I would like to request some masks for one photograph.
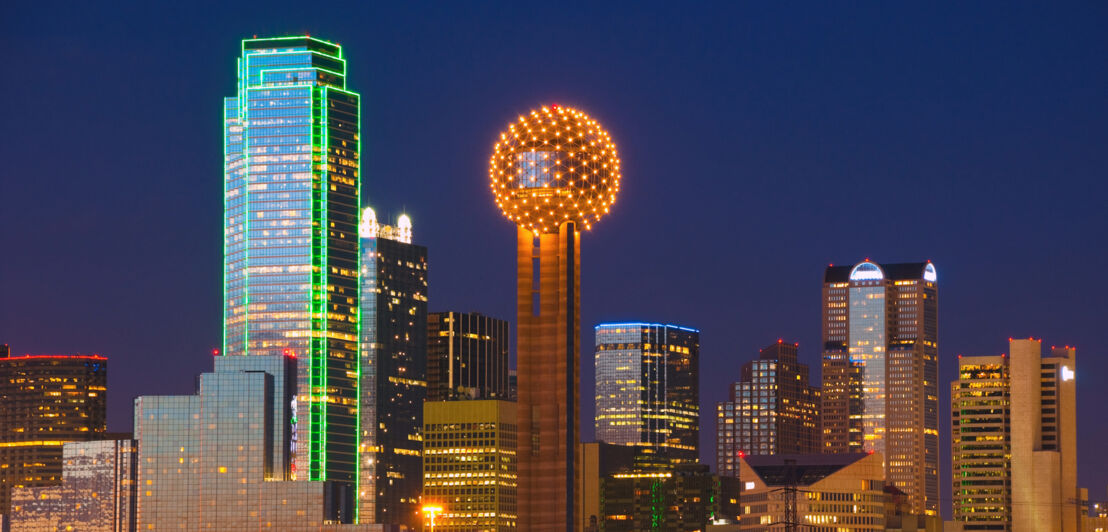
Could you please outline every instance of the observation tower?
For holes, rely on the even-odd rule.
[[[521,116],[501,134],[490,159],[490,187],[496,203],[505,216],[517,225],[517,249],[518,483],[518,529],[534,531],[573,530],[580,511],[578,489],[582,462],[576,453],[579,441],[579,307],[580,235],[607,214],[620,189],[620,161],[610,136],[596,121],[578,110],[551,104]]]

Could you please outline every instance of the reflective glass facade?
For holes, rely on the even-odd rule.
[[[290,356],[258,356],[254,361],[236,356],[217,361],[216,372],[201,374],[197,396],[143,396],[136,399],[134,427],[138,448],[137,526],[139,530],[330,530],[325,524],[350,520],[352,512],[346,497],[346,483],[284,480],[288,466],[277,462],[284,453],[274,447],[286,443],[293,392],[284,385],[296,371],[297,360]],[[360,525],[351,525],[341,530],[370,530]],[[273,421],[286,416],[283,423]]]
[[[885,287],[877,284],[881,281],[859,281],[868,285],[850,287],[849,301],[849,359],[854,366],[860,368],[863,407],[860,413],[852,414],[852,419],[860,414],[863,439],[863,450],[885,453],[885,410],[886,388],[885,365]]]
[[[426,398],[427,332],[427,285],[428,265],[426,248],[411,244],[411,223],[403,216],[396,227],[378,224],[367,216],[363,218],[361,245],[361,437],[361,465],[359,521],[367,523],[402,524],[415,528],[420,525],[419,500],[422,482],[421,437],[423,418],[423,403]]]
[[[107,358],[94,355],[56,355],[32,356],[0,357],[0,479],[0,514],[9,514],[11,487],[54,486],[62,483],[63,443],[100,438],[106,429]]]
[[[292,355],[299,359],[295,410],[295,446],[290,474],[299,480],[329,480],[347,483],[352,495],[357,480],[358,364],[358,249],[357,232],[359,197],[359,96],[345,87],[346,64],[340,46],[308,36],[245,40],[239,60],[237,94],[224,100],[225,175],[224,258],[224,355]]]
[[[58,486],[29,488],[16,488],[12,490],[12,532],[49,531],[116,532],[130,532],[135,530],[135,497],[136,481],[135,457],[136,445],[130,439],[66,443],[63,447],[62,484]]]
[[[822,450],[826,453],[880,452],[886,457],[886,474],[889,484],[906,493],[912,512],[934,514],[938,509],[938,438],[937,273],[932,263],[878,264],[867,260],[853,266],[831,266],[826,269],[823,293],[823,325]]]
[[[602,442],[640,447],[646,454],[674,463],[692,463],[698,461],[699,388],[698,384],[699,330],[671,325],[637,323],[599,324],[595,329],[596,415],[596,438]]]

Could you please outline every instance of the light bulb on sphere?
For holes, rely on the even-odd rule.
[[[521,116],[501,134],[490,159],[490,186],[497,205],[508,219],[536,234],[557,233],[562,224],[572,222],[587,229],[607,214],[620,189],[620,162],[615,145],[606,131],[594,120],[584,113],[575,109],[553,105],[543,107]]]

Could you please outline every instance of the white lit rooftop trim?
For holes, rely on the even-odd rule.
[[[378,233],[379,228],[375,212],[372,208],[368,207],[363,209],[361,220],[359,227],[359,236],[362,238],[376,238]]]
[[[367,207],[363,209],[361,220],[359,226],[359,237],[364,239],[381,238],[410,244],[412,241],[412,222],[410,217],[405,214],[401,214],[395,227],[378,223],[374,209]]]
[[[849,278],[852,281],[875,280],[880,280],[884,278],[883,272],[878,265],[872,262],[866,261],[855,266],[850,273]]]
[[[937,272],[935,268],[932,263],[927,263],[924,269],[923,278],[926,281],[933,282],[937,282]]]

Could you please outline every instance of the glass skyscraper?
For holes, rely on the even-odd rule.
[[[303,36],[244,40],[238,64],[238,92],[224,101],[224,356],[295,356],[299,362],[296,383],[290,476],[298,480],[323,480],[345,483],[352,499],[357,483],[358,415],[358,219],[360,182],[359,167],[359,95],[346,89],[346,63],[340,46],[315,38]]]
[[[596,423],[596,437],[601,442],[638,447],[646,458],[658,458],[657,462],[680,463],[695,463],[698,459],[699,388],[698,384],[699,330],[679,326],[645,323],[603,323],[595,327]]]
[[[939,497],[938,472],[938,442],[937,271],[931,262],[892,264],[878,264],[867,260],[852,266],[829,266],[825,273],[823,293],[823,381],[821,404],[823,453],[878,452],[885,456],[887,483],[906,493],[914,513],[937,513]]]
[[[359,521],[364,523],[401,524],[417,530],[421,522],[419,499],[422,487],[422,443],[423,403],[426,398],[428,265],[426,248],[412,244],[412,226],[409,216],[401,215],[396,226],[379,224],[373,209],[365,208],[360,228],[361,242],[361,397],[361,434],[359,508]]]

